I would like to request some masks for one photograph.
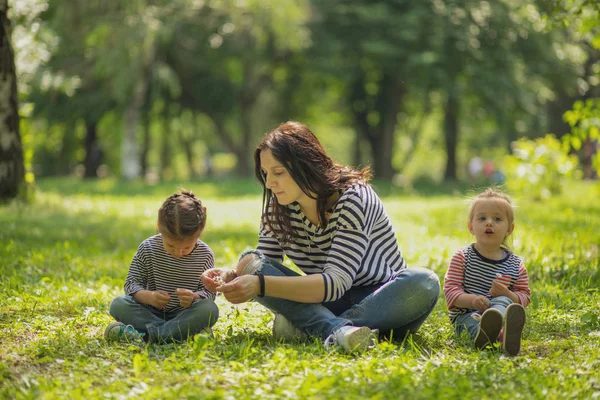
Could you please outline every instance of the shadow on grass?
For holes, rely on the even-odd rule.
[[[124,181],[113,178],[95,179],[61,178],[42,178],[37,181],[38,188],[43,192],[52,192],[67,196],[80,195],[122,197],[145,196],[162,197],[166,198],[169,194],[174,193],[183,188],[190,190],[201,199],[206,197],[231,198],[249,196],[259,196],[263,193],[260,185],[253,179],[224,178],[194,181],[175,181],[150,184],[142,180]]]
[[[182,187],[192,191],[200,197],[232,198],[250,196],[262,196],[262,189],[259,183],[253,178],[224,177],[189,181],[174,181],[151,184],[141,180],[125,181],[114,178],[96,179],[80,179],[72,177],[39,178],[36,183],[42,192],[52,192],[67,196],[80,195],[104,195],[121,197],[142,196],[153,196],[164,197],[168,194],[177,191]],[[473,194],[484,189],[480,186],[475,186],[467,182],[460,181],[452,182],[439,182],[429,179],[422,179],[414,181],[410,186],[405,187],[386,180],[375,179],[371,182],[378,194],[383,197],[396,196],[413,196],[432,197],[444,195]]]
[[[20,282],[36,282],[45,276],[56,278],[82,280],[122,277],[127,271],[133,255],[142,241],[157,233],[155,224],[152,218],[147,218],[105,215],[91,211],[78,211],[75,215],[67,209],[49,208],[32,212],[28,210],[22,213],[0,213],[0,224],[3,228],[0,234],[0,241],[4,244],[0,249],[0,273],[4,278],[17,277]],[[245,248],[255,246],[257,241],[257,233],[246,226],[239,229],[215,229],[205,232],[202,238],[213,250],[217,259],[224,256],[224,248],[236,254],[241,253]]]

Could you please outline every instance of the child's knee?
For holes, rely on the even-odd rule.
[[[514,302],[508,297],[506,296],[497,296],[493,298],[492,297],[491,304],[494,305],[502,305],[506,307]]]
[[[130,306],[129,296],[122,295],[115,298],[111,303],[109,311],[110,315],[117,318],[123,315],[124,313]]]
[[[203,318],[207,318],[211,327],[218,319],[219,315],[219,311],[218,307],[215,302],[209,299],[195,301],[192,305],[193,310],[199,319]]]

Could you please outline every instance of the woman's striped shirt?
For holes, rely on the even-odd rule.
[[[451,260],[450,265],[445,275],[444,290],[447,306],[450,312],[450,318],[453,322],[459,314],[476,311],[472,309],[454,307],[454,303],[459,296],[463,294],[481,295],[491,299],[492,297],[489,292],[497,274],[502,274],[501,278],[511,291],[518,296],[521,304],[525,307],[530,303],[530,292],[527,272],[521,258],[509,251],[502,260],[492,260],[484,257],[476,250],[474,244],[472,244],[456,251]]]
[[[177,288],[182,288],[190,290],[198,294],[200,298],[215,299],[215,294],[206,289],[200,279],[201,274],[205,271],[214,267],[214,256],[212,250],[200,239],[190,254],[180,258],[174,257],[167,252],[163,246],[162,235],[158,234],[143,241],[138,248],[131,263],[124,287],[126,295],[132,295],[141,290],[148,290],[152,291],[165,290],[171,297],[170,301],[161,312],[173,312],[184,310],[179,303],[179,299],[174,293]]]
[[[283,243],[270,231],[261,224],[258,249],[266,256],[282,263],[284,254],[299,268],[307,274],[322,274],[325,286],[324,302],[333,301],[340,298],[351,286],[365,286],[385,283],[396,277],[402,269],[406,268],[406,263],[398,247],[397,240],[389,218],[380,199],[369,184],[353,184],[342,193],[334,208],[327,225],[324,229],[311,223],[301,210],[299,204],[295,202],[287,206],[292,225],[297,236],[289,243]]]

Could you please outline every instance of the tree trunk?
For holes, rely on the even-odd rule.
[[[431,103],[429,94],[429,90],[427,90],[424,95],[423,100],[423,110],[421,115],[417,123],[414,128],[410,130],[409,135],[409,139],[412,144],[411,148],[406,151],[405,156],[400,165],[398,172],[401,173],[409,165],[413,158],[416,153],[419,143],[421,136],[422,128],[425,121],[427,117],[431,112]]]
[[[172,159],[171,130],[169,106],[167,103],[163,111],[163,127],[161,139],[160,158],[160,168],[159,175],[162,181],[168,180],[168,179],[172,178],[171,170],[170,172],[172,162],[171,157]]]
[[[8,0],[0,0],[0,200],[12,199],[18,195],[20,187],[24,180],[24,165],[22,143],[19,128],[18,99],[16,72],[11,37],[10,21],[7,14],[8,10]]]
[[[140,160],[141,176],[145,178],[148,171],[148,155],[150,150],[151,142],[150,116],[149,110],[145,110],[142,115],[143,135],[142,150],[141,148]]]
[[[456,155],[459,132],[458,125],[459,103],[458,95],[456,87],[454,86],[449,89],[446,106],[444,120],[444,130],[447,158],[444,181],[448,182],[457,180],[457,164]]]
[[[270,73],[256,73],[257,67],[252,61],[246,61],[243,66],[244,85],[245,87],[238,101],[240,106],[240,123],[242,136],[240,145],[238,146],[236,172],[238,176],[245,177],[251,177],[254,169],[251,163],[252,117],[254,108],[260,95],[272,83],[272,77]]]
[[[134,100],[132,100],[124,113],[124,120],[125,128],[122,142],[121,163],[121,175],[124,179],[129,180],[139,177],[141,168],[139,164],[138,155],[138,148],[136,139],[139,115],[139,109],[136,105]],[[135,93],[143,90],[141,83],[140,85],[136,85]]]
[[[244,177],[248,177],[252,176],[253,168],[250,164],[250,150],[252,134],[251,119],[251,111],[253,104],[243,105],[241,111],[242,142],[240,147],[240,151],[237,155],[238,160],[236,170],[238,176]]]
[[[204,173],[207,178],[212,178],[213,174],[212,159],[215,152],[212,144],[210,139],[205,132],[202,134],[204,128],[200,125],[198,116],[194,116],[194,131],[199,135],[199,139],[204,143],[205,147],[205,151],[203,163],[204,169]]]
[[[218,115],[209,115],[213,123],[218,136],[227,149],[231,152],[235,154],[238,161],[237,172],[239,171],[242,161],[239,161],[244,158],[244,154],[248,150],[244,150],[242,146],[238,146],[235,142],[231,133],[226,127],[224,121],[222,117]],[[213,161],[209,160],[207,161],[211,163]],[[212,172],[212,163],[211,165],[211,174]]]
[[[393,157],[394,139],[398,113],[401,108],[405,93],[403,85],[392,75],[385,73],[380,85],[380,91],[375,102],[374,108],[370,110],[366,104],[367,95],[364,89],[364,77],[360,76],[354,83],[350,104],[365,104],[364,107],[353,106],[354,116],[358,134],[369,142],[371,150],[371,165],[377,178],[391,180],[395,172],[392,161]],[[374,124],[368,120],[369,111],[377,112],[380,116],[379,122]]]
[[[81,144],[77,137],[76,131],[77,129],[77,120],[70,119],[63,124],[58,125],[62,132],[62,143],[57,158],[55,172],[57,175],[66,176],[72,174],[76,165],[75,157],[76,151],[80,149]]]
[[[155,52],[155,45],[151,39],[147,51],[146,58],[134,87],[131,99],[124,113],[124,123],[125,127],[122,144],[121,163],[121,175],[124,179],[129,180],[134,179],[140,176],[141,167],[139,161],[138,152],[137,133],[141,110],[145,102],[148,86],[150,81]]]
[[[378,152],[380,163],[378,172],[378,177],[388,180],[392,179],[395,173],[393,165],[393,156],[395,137],[395,129],[397,125],[397,117],[402,105],[406,91],[403,83],[398,81],[397,77],[385,72],[382,82],[379,110],[381,115],[380,128],[381,132],[380,134],[381,138],[380,145]]]
[[[101,149],[97,137],[97,122],[87,121],[85,122],[86,132],[85,142],[84,144],[86,153],[84,163],[85,170],[84,175],[85,178],[98,178],[97,171],[101,163],[102,159]]]
[[[188,167],[189,178],[193,180],[197,178],[199,174],[194,164],[194,155],[193,146],[196,138],[187,138],[185,134],[184,130],[181,125],[178,130],[178,135],[180,144],[185,154]]]

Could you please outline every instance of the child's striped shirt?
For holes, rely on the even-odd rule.
[[[201,274],[205,271],[214,267],[214,256],[212,250],[200,239],[190,254],[180,258],[175,258],[165,250],[162,240],[162,235],[158,234],[143,241],[135,254],[131,263],[124,287],[126,295],[132,295],[141,290],[164,290],[171,296],[171,300],[162,311],[167,312],[175,312],[183,310],[179,302],[179,298],[174,293],[177,288],[182,288],[190,290],[198,294],[200,298],[215,299],[215,294],[206,289],[200,279]]]
[[[506,250],[507,254],[502,260],[490,260],[481,255],[475,248],[474,243],[456,251],[451,260],[450,265],[445,275],[444,290],[447,306],[450,312],[450,318],[453,322],[457,316],[464,313],[476,311],[472,309],[454,307],[454,303],[459,296],[463,294],[483,295],[489,299],[492,298],[489,292],[497,274],[501,274],[509,289],[518,296],[521,304],[525,308],[530,302],[530,291],[527,272],[520,257]]]

